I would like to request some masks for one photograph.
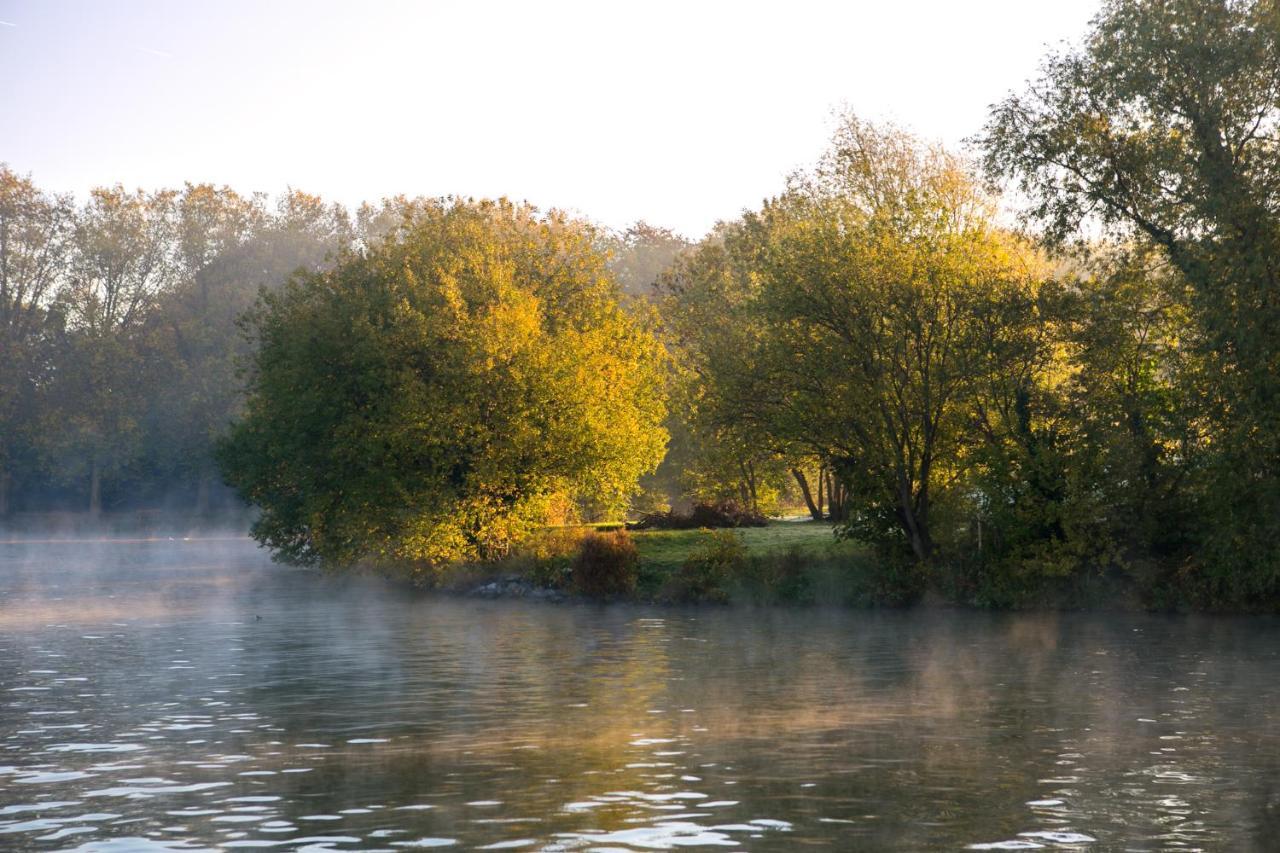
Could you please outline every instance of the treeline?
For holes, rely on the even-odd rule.
[[[1049,57],[1035,83],[994,107],[979,144],[978,166],[891,128],[876,128],[847,117],[821,162],[793,177],[786,192],[703,241],[667,275],[664,314],[685,376],[683,405],[702,480],[754,499],[794,478],[808,495],[813,471],[827,471],[830,518],[880,551],[884,597],[905,602],[931,587],[956,600],[1007,607],[1135,593],[1145,605],[1274,609],[1280,602],[1280,120],[1280,7],[1270,1],[1114,0],[1105,4],[1082,48]],[[990,187],[1012,184],[1027,209],[1018,233],[1003,225]]]
[[[255,344],[239,326],[263,293],[279,290],[292,274],[322,269],[344,253],[374,244],[397,225],[413,202],[398,198],[361,206],[354,211],[294,189],[274,199],[204,184],[154,191],[96,187],[83,202],[42,190],[30,180],[0,163],[0,522],[17,514],[154,510],[205,515],[243,506],[216,469],[212,448],[244,406],[244,378]],[[631,292],[642,293],[684,243],[668,231],[639,223],[623,233],[594,232],[601,251],[609,251],[619,281]]]
[[[344,210],[305,193],[290,191],[274,202],[203,184],[152,192],[114,187],[95,188],[81,205],[70,197],[41,191],[28,179],[0,165],[0,515],[58,509],[99,513],[105,508],[162,508],[209,511],[232,499],[213,466],[210,447],[237,410],[241,395],[237,364],[247,350],[235,323],[253,304],[261,287],[276,287],[296,268],[314,268],[336,251],[376,229],[377,212],[366,208],[354,220]]]
[[[1154,250],[1137,242],[1099,243],[1055,256],[1001,223],[994,200],[965,161],[896,129],[870,126],[848,116],[822,162],[792,179],[788,192],[714,234],[682,258],[664,278],[662,312],[683,380],[679,386],[693,471],[702,488],[757,504],[798,485],[813,515],[837,522],[842,533],[877,549],[882,599],[906,603],[931,586],[956,599],[1003,607],[1086,593],[1079,585],[1118,572],[1140,581],[1144,590],[1169,592],[1203,550],[1194,535],[1211,485],[1198,477],[1211,454],[1210,421],[1203,402],[1209,367],[1182,276]],[[1246,583],[1246,565],[1234,561],[1222,578]]]

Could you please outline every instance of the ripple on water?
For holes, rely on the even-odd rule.
[[[391,842],[392,846],[408,848],[438,848],[455,846],[458,842],[457,839],[441,837],[424,837],[419,839],[400,841],[395,841]]]
[[[140,751],[145,749],[144,745],[129,743],[68,743],[66,744],[56,744],[48,747],[43,751],[50,752],[101,753],[123,753]]]
[[[105,626],[102,618],[51,617],[0,630],[0,742],[7,746],[0,778],[14,803],[0,807],[0,849],[63,848],[128,853],[215,846],[219,849],[671,849],[692,847],[855,849],[872,834],[887,847],[1001,849],[1089,849],[1121,838],[1143,849],[1191,837],[1203,849],[1259,849],[1244,808],[1269,809],[1268,772],[1280,754],[1271,740],[1280,694],[1274,675],[1280,629],[1257,623],[1155,621],[1141,617],[1013,616],[706,610],[638,621],[638,609],[546,608],[402,597],[369,585],[369,595],[347,595],[349,582],[278,569],[179,564],[86,579],[86,593],[66,587],[67,602],[99,599],[105,582],[121,598],[111,617],[162,586],[182,602],[181,615]],[[1209,720],[1190,716],[1209,695],[1227,699]],[[0,570],[0,601],[12,601],[10,579]],[[1131,637],[1135,618],[1144,628],[1140,648]]]

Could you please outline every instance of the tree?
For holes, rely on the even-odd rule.
[[[1100,473],[1094,489],[1111,512],[1111,534],[1132,554],[1180,557],[1187,549],[1191,521],[1187,504],[1189,480],[1205,455],[1204,361],[1198,355],[1198,331],[1190,315],[1190,300],[1185,279],[1148,244],[1114,248],[1096,258],[1081,284],[1065,340],[1075,369],[1066,390],[1084,441],[1097,459],[1088,467]]]
[[[44,194],[30,181],[0,163],[0,519],[9,514],[11,476],[20,445],[30,445],[36,420],[36,392],[48,369],[49,304],[60,281],[69,249],[74,209],[69,198]]]
[[[969,487],[977,502],[969,552],[958,567],[956,592],[986,605],[1017,606],[1035,598],[1052,582],[1068,593],[1090,577],[1127,575],[1141,593],[1168,603],[1178,584],[1172,570],[1189,556],[1189,479],[1204,457],[1201,395],[1196,390],[1203,377],[1195,354],[1184,279],[1145,243],[1126,245],[1096,244],[1061,263],[1053,283],[1042,290],[1041,310],[1046,336],[1043,347],[1054,354],[1034,383],[1019,383],[1012,394],[995,395],[1012,403],[997,415],[995,430],[985,406],[979,409],[979,423],[988,439],[975,456],[975,468]]]
[[[456,559],[497,556],[536,523],[554,497],[567,493],[622,507],[641,474],[657,465],[663,450],[662,352],[642,322],[622,310],[592,229],[566,218],[505,202],[423,201],[408,206],[401,226],[382,242],[342,255],[333,269],[297,275],[281,292],[266,294],[250,325],[259,346],[253,365],[245,414],[220,446],[219,457],[228,480],[262,510],[253,534],[288,561],[345,565],[366,558],[412,560],[431,567]]]
[[[131,192],[119,187],[94,189],[76,219],[73,251],[67,280],[58,295],[58,307],[67,320],[60,342],[59,368],[50,384],[50,428],[45,435],[46,450],[64,478],[89,477],[88,508],[92,516],[102,511],[102,478],[123,468],[137,451],[142,391],[148,384],[142,369],[141,339],[160,295],[173,281],[174,192]]]
[[[751,311],[753,290],[752,256],[755,248],[741,223],[720,224],[705,240],[680,255],[657,281],[665,341],[673,357],[673,398],[679,401],[672,411],[672,447],[663,467],[673,467],[684,492],[699,501],[733,500],[755,512],[774,511],[789,474],[804,451],[796,451],[763,427],[749,400],[738,393],[744,379],[758,373],[754,359],[765,331],[761,317]]]
[[[252,355],[237,326],[238,319],[252,308],[260,290],[278,288],[297,269],[316,270],[350,243],[351,234],[345,211],[293,189],[270,211],[260,196],[242,196],[227,188],[189,184],[176,199],[176,279],[157,304],[146,342],[154,364],[157,392],[147,396],[146,452],[139,461],[140,480],[154,487],[171,487],[174,482],[194,483],[196,513],[208,512],[217,475],[211,451],[216,437],[226,431],[244,400],[237,370]]]
[[[746,218],[743,229],[751,271],[745,306],[759,331],[756,346],[738,353],[721,393],[780,447],[803,446],[826,465],[850,534],[887,544],[902,543],[919,563],[931,561],[936,546],[935,509],[942,496],[959,497],[962,476],[983,436],[974,425],[980,402],[994,412],[1010,406],[990,399],[1032,379],[1045,355],[1036,331],[1038,287],[1045,273],[1033,250],[995,225],[993,206],[959,159],[895,129],[869,126],[848,115],[839,128],[828,153],[812,171],[795,176],[788,192]]]
[[[672,266],[680,255],[691,247],[690,242],[670,229],[652,225],[639,220],[609,241],[611,252],[610,265],[623,292],[631,296],[646,298],[653,296],[662,277]]]
[[[1200,341],[1212,372],[1215,457],[1201,486],[1204,542],[1214,576],[1207,580],[1222,596],[1243,600],[1280,589],[1280,563],[1274,545],[1280,533],[1280,8],[1269,0],[1110,0],[1099,14],[1082,49],[1049,57],[1036,84],[995,106],[984,135],[986,171],[993,177],[1010,177],[1032,202],[1028,212],[1056,241],[1068,238],[1088,222],[1154,242],[1189,284]]]

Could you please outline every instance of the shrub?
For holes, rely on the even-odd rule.
[[[808,604],[814,601],[813,584],[807,570],[812,559],[793,546],[784,553],[754,556],[746,562],[744,578],[746,591],[757,604],[776,603]]]
[[[566,589],[572,581],[572,569],[583,539],[590,531],[583,527],[553,527],[541,530],[520,547],[517,557],[520,570],[530,582],[539,587],[557,589]]]
[[[591,598],[604,599],[630,596],[635,592],[637,577],[638,551],[629,533],[623,528],[609,533],[588,532],[582,539],[571,569],[572,588],[578,593]]]
[[[901,545],[896,548],[892,542],[878,543],[868,561],[859,561],[851,567],[850,605],[869,607],[905,607],[916,603],[924,594],[927,584],[926,567],[915,560],[909,550]]]
[[[742,507],[733,501],[727,500],[714,503],[700,503],[695,505],[689,513],[682,513],[675,511],[662,511],[645,514],[630,528],[639,530],[658,529],[683,530],[688,529],[716,529],[746,527],[762,527],[767,525],[768,521],[763,515]]]
[[[735,575],[741,572],[746,562],[746,550],[738,535],[728,530],[708,532],[707,537],[690,555],[668,585],[664,597],[672,601],[724,603],[728,601],[728,586]]]

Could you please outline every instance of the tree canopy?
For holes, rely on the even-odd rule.
[[[1050,56],[1035,84],[995,106],[983,138],[986,169],[993,178],[1009,178],[1029,200],[1028,215],[1057,244],[1088,229],[1152,243],[1185,282],[1197,334],[1188,338],[1205,358],[1202,390],[1209,405],[1203,425],[1214,447],[1197,476],[1202,547],[1221,595],[1246,597],[1280,590],[1280,563],[1273,545],[1280,534],[1280,256],[1280,6],[1268,0],[1108,0],[1082,48]]]
[[[637,317],[624,311],[591,228],[560,215],[502,202],[424,201],[406,206],[403,223],[381,242],[343,255],[332,270],[297,276],[281,291],[266,296],[250,324],[257,344],[245,414],[220,448],[226,476],[263,511],[254,534],[291,561],[348,564],[364,558],[395,558],[428,564],[501,554],[520,533],[545,518],[550,500],[564,495],[622,509],[639,477],[661,461],[665,440],[661,348]]]
[[[688,317],[706,298],[716,299],[733,318],[727,327],[699,335],[706,409],[720,423],[757,438],[748,444],[774,448],[780,456],[817,457],[835,471],[852,504],[838,513],[858,536],[904,541],[918,560],[929,560],[934,548],[931,517],[936,497],[954,485],[983,436],[976,423],[1002,419],[1013,391],[1034,381],[1042,354],[1035,328],[1037,291],[1046,271],[1031,247],[995,226],[993,205],[959,160],[896,129],[869,125],[847,116],[817,168],[793,177],[789,191],[750,215],[685,266],[673,310]]]

